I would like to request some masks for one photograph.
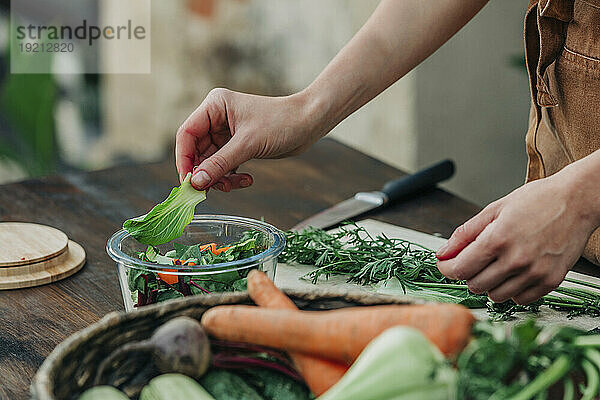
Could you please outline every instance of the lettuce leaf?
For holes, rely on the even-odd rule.
[[[167,199],[153,208],[147,214],[125,221],[123,228],[133,237],[141,243],[154,246],[166,243],[181,236],[185,227],[190,223],[194,215],[195,206],[206,199],[206,192],[197,190],[192,187],[190,182],[191,176],[190,172],[180,186],[173,188]]]

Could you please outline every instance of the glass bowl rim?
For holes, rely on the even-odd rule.
[[[206,222],[223,222],[233,224],[237,223],[247,225],[254,229],[265,232],[273,238],[273,244],[263,252],[244,259],[214,264],[195,265],[194,267],[168,264],[159,264],[144,261],[129,255],[122,251],[119,245],[121,241],[131,236],[124,228],[116,232],[108,239],[106,246],[106,250],[109,256],[115,261],[128,268],[146,270],[153,272],[163,273],[167,269],[177,271],[168,271],[169,274],[178,275],[195,275],[230,272],[249,268],[260,263],[267,262],[279,256],[285,247],[286,241],[285,235],[282,231],[270,224],[250,218],[229,215],[207,214],[194,216],[190,224]]]

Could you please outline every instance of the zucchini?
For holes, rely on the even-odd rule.
[[[215,400],[204,388],[193,379],[181,374],[164,374],[152,379],[143,389],[140,396],[140,400]]]
[[[248,368],[238,372],[243,379],[250,385],[266,400],[307,400],[311,398],[309,390],[304,384],[297,382],[291,378],[277,372],[262,368]]]
[[[78,400],[130,400],[124,393],[117,389],[111,386],[104,385],[102,386],[96,386],[91,388],[87,390],[80,396],[79,396]]]
[[[225,370],[211,370],[200,379],[200,382],[205,389],[217,400],[265,400],[258,393],[239,376]]]

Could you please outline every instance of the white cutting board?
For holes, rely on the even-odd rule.
[[[374,293],[378,290],[369,286],[362,286],[357,284],[347,283],[345,276],[332,276],[328,279],[321,278],[317,284],[301,278],[315,268],[311,266],[278,264],[275,281],[278,286],[284,289],[314,289],[325,288],[349,292],[357,291]],[[358,225],[364,227],[372,236],[383,233],[389,237],[399,238],[417,243],[435,251],[444,244],[447,240],[443,238],[374,220],[368,219],[359,222]],[[600,327],[600,318],[594,318],[586,316],[580,316],[569,319],[566,312],[560,312],[544,306],[536,316],[541,323],[555,323],[565,324],[587,330]],[[580,280],[600,284],[600,279],[574,272],[569,272],[568,276]],[[398,289],[385,289],[378,292],[409,299],[415,299],[404,294]],[[483,309],[472,310],[478,319],[487,319],[487,311]],[[529,318],[526,313],[517,313],[517,320]],[[570,283],[563,283],[563,287],[576,286]]]

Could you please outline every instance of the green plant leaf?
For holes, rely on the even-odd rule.
[[[147,214],[125,221],[123,228],[127,231],[137,240],[141,243],[155,246],[166,243],[181,236],[185,227],[190,223],[193,218],[195,206],[206,199],[206,191],[198,191],[192,187],[190,182],[191,176],[189,172],[180,187],[173,188],[167,199],[153,208]]]
[[[463,289],[454,288],[457,285],[440,283],[431,288],[418,286],[419,285],[408,282],[402,284],[397,278],[393,277],[388,280],[377,283],[374,287],[378,293],[397,295],[405,294],[431,301],[460,304],[470,308],[481,308],[486,306],[487,301],[487,297],[476,295],[468,291],[466,287]]]
[[[247,278],[241,278],[243,279],[239,279],[233,282],[232,287],[234,291],[243,291],[247,290]]]
[[[55,137],[54,114],[57,95],[58,90],[52,74],[7,74],[6,78],[0,88],[0,110],[16,134],[2,145],[7,151],[2,151],[2,156],[12,159],[30,174],[35,175],[47,174],[55,169],[57,161],[57,149]],[[52,58],[51,53],[38,54],[34,56],[20,55],[21,64],[27,70],[26,65],[32,63],[43,63],[48,65],[44,69],[49,71]],[[18,44],[14,36],[10,44],[11,52],[18,52]],[[42,40],[42,45],[46,42]]]
[[[201,252],[199,248],[200,244],[192,245],[186,245],[177,243],[173,243],[173,245],[175,252],[173,256],[174,258],[182,260],[186,260],[192,258],[198,259],[202,256]]]
[[[160,302],[168,300],[180,298],[184,297],[183,294],[173,289],[167,288],[169,289],[162,289],[158,291],[157,296],[157,302]]]
[[[135,292],[135,291],[139,290],[143,292],[145,288],[145,280],[143,275],[147,273],[146,271],[135,269],[127,269],[128,281],[128,285],[131,292]]]

